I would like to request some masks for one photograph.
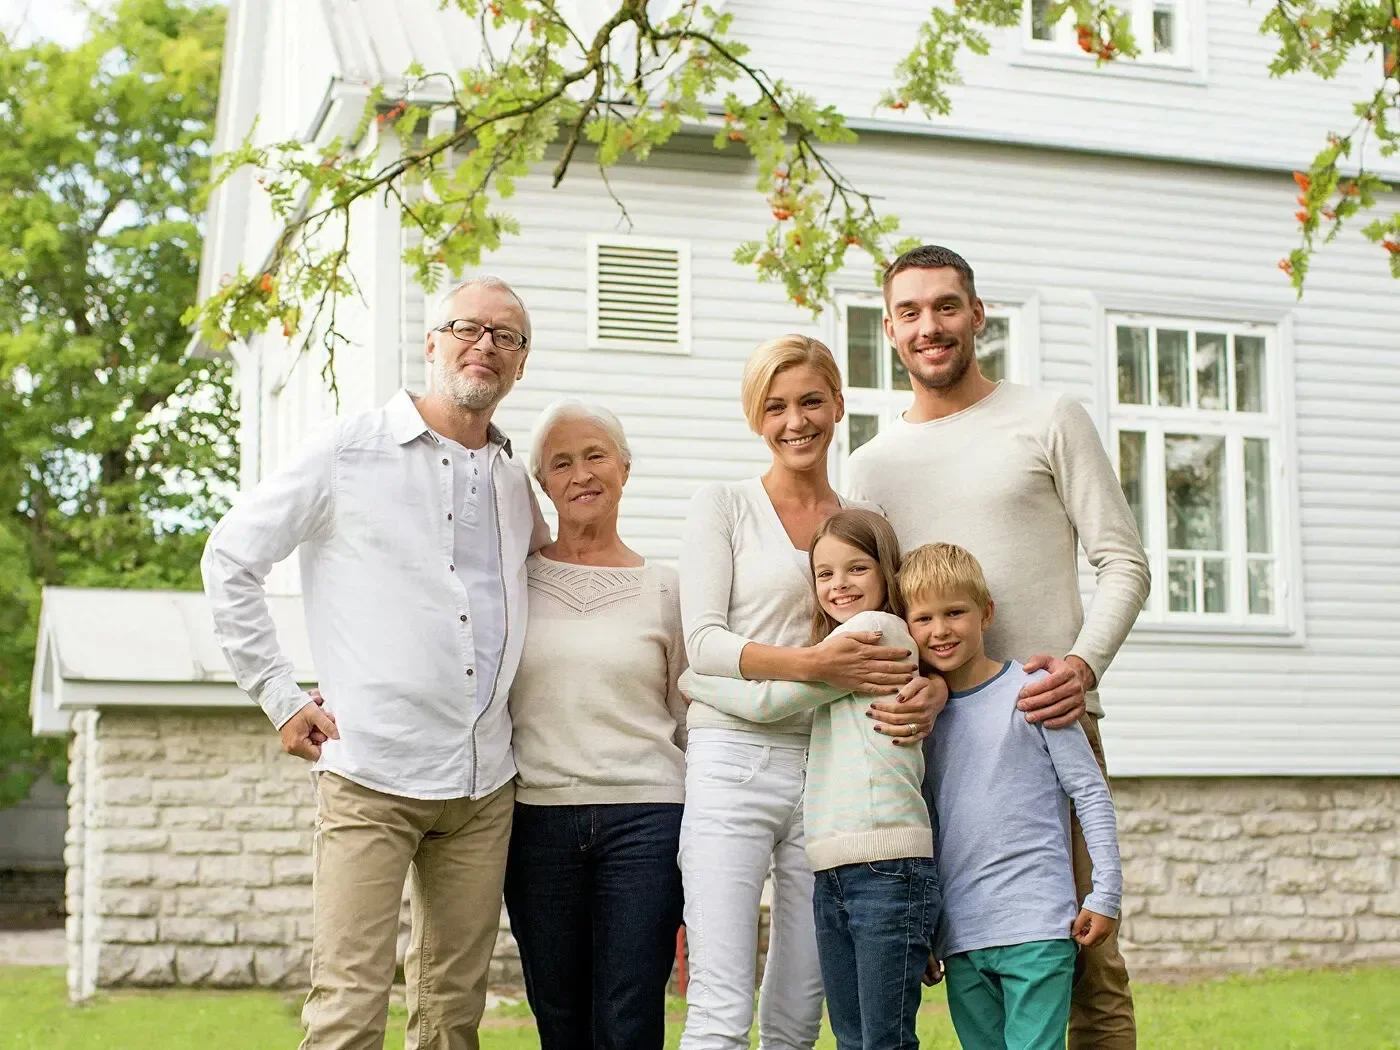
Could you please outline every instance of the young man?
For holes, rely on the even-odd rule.
[[[1058,730],[1031,724],[1016,714],[1021,689],[1036,678],[1014,660],[993,660],[985,653],[983,633],[994,623],[994,605],[978,561],[960,547],[941,543],[921,546],[905,555],[898,579],[908,625],[923,660],[944,676],[951,694],[933,735],[928,771],[938,816],[937,867],[946,905],[936,948],[947,970],[949,1011],[964,1050],[1053,1050],[1064,1047],[1077,949],[1098,946],[1116,927],[1122,888],[1113,804],[1088,740],[1077,723]],[[1081,908],[1077,902],[1069,838],[1070,801],[1080,818],[1093,866],[1093,887]]]
[[[212,532],[201,564],[217,634],[240,687],[261,705],[279,730],[284,751],[315,762],[318,809],[314,856],[314,938],[303,1050],[375,1050],[383,1046],[402,890],[412,868],[413,934],[406,965],[409,1011],[407,1046],[421,1050],[475,1050],[497,928],[513,807],[514,768],[506,697],[519,660],[525,621],[525,557],[549,538],[524,469],[490,416],[524,371],[531,325],[523,304],[505,282],[483,276],[454,287],[426,340],[432,391],[419,399],[402,390],[381,409],[338,421],[290,462],[245,495]],[[325,708],[301,690],[279,645],[265,599],[264,580],[271,567],[299,549],[305,612]]]
[[[903,418],[858,450],[850,460],[850,497],[878,505],[894,526],[904,550],[937,540],[968,548],[986,568],[988,583],[1006,607],[987,637],[990,649],[1010,657],[1055,653],[1027,660],[1027,670],[1048,668],[1051,677],[1026,685],[1019,703],[1028,720],[1056,729],[1078,720],[1103,767],[1097,720],[1103,713],[1094,689],[1130,630],[1149,592],[1148,568],[1134,520],[1096,430],[1082,406],[1063,394],[985,378],[978,368],[974,343],[986,319],[967,261],[947,248],[926,245],[904,254],[885,271],[886,333],[913,380],[914,402]],[[1137,1045],[1128,974],[1114,935],[1082,957],[1083,975],[1076,985],[1070,1025],[1070,1050],[1130,1050]],[[1080,601],[1077,558],[1080,544],[1096,574],[1095,593],[1087,617]],[[1077,823],[1074,829],[1075,872],[1081,896],[1090,890],[1090,864]]]

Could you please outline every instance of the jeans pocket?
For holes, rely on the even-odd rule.
[[[901,858],[878,861],[867,862],[866,867],[873,874],[885,878],[908,880],[915,874],[916,859]]]
[[[762,764],[763,748],[744,745],[730,746],[713,742],[691,745],[687,752],[687,772],[702,783],[733,786],[746,784],[756,776]]]

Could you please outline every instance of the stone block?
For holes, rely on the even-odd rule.
[[[148,891],[126,890],[102,890],[97,896],[95,911],[97,915],[136,918],[153,917],[159,914],[161,903],[160,894]]]
[[[1160,812],[1142,811],[1142,812],[1118,813],[1118,824],[1120,837],[1126,838],[1134,836],[1159,834],[1168,830],[1171,824],[1169,815]]]
[[[89,820],[90,828],[153,828],[158,826],[159,822],[158,810],[151,806],[103,806],[99,807]]]
[[[1388,917],[1400,917],[1400,892],[1393,892],[1377,896],[1372,899],[1372,912],[1377,915]]]
[[[244,833],[243,844],[245,852],[284,856],[293,855],[310,855],[312,843],[312,834],[308,831],[269,831]]]
[[[160,934],[162,941],[179,944],[214,945],[226,945],[235,943],[237,939],[237,927],[233,920],[208,917],[173,917],[160,920]]]
[[[1331,793],[1332,806],[1337,809],[1355,811],[1396,809],[1397,805],[1393,797],[1391,781],[1383,779],[1370,780],[1358,778],[1340,782]]]
[[[221,808],[206,806],[164,806],[160,812],[161,823],[165,827],[184,830],[204,830],[209,831],[223,829],[224,813]]]
[[[272,885],[272,859],[266,856],[245,854],[243,855],[203,859],[200,866],[200,884],[206,886],[235,886],[264,887]]]
[[[153,885],[159,888],[167,888],[197,885],[199,880],[199,862],[196,857],[190,856],[158,855],[151,858]]]
[[[1383,893],[1396,888],[1393,862],[1386,858],[1370,857],[1331,866],[1331,878],[1333,885],[1344,892],[1359,893]]]
[[[105,741],[115,738],[136,738],[155,739],[159,737],[158,718],[149,715],[130,713],[121,713],[110,710],[105,710],[98,728],[99,739]]]
[[[310,915],[312,908],[311,886],[294,886],[290,885],[267,889],[256,889],[252,891],[253,911],[260,916],[297,915]]]
[[[105,887],[121,887],[146,886],[152,883],[151,858],[146,854],[111,854],[103,858],[100,868],[100,884]]]
[[[202,985],[212,987],[248,987],[254,983],[253,966],[253,949],[249,947],[182,947],[176,948],[175,969],[178,983],[182,985]]]
[[[226,807],[251,802],[252,788],[245,784],[236,784],[220,779],[199,780],[195,779],[173,779],[169,780],[154,780],[150,782],[152,800],[159,805],[193,805]]]
[[[1400,957],[1400,919],[1385,917],[1363,916],[1356,919],[1357,940],[1365,942],[1389,942],[1397,947],[1396,955]]]
[[[1310,918],[1282,918],[1266,916],[1242,916],[1223,921],[1220,928],[1222,940],[1252,941],[1282,943],[1295,942],[1338,942],[1347,940],[1351,928],[1346,921]]]
[[[1286,835],[1305,834],[1317,831],[1319,827],[1318,816],[1307,812],[1275,811],[1262,813],[1247,813],[1240,816],[1241,826],[1245,834],[1251,837],[1277,837]]]
[[[272,879],[279,885],[311,885],[313,873],[313,864],[311,856],[304,854],[293,856],[279,856],[272,859]]]
[[[142,764],[162,762],[165,758],[165,745],[157,739],[150,738],[117,737],[108,739],[99,739],[96,747],[97,763],[104,767],[126,764]]]
[[[245,831],[265,831],[294,830],[298,828],[295,807],[287,806],[259,805],[261,806],[231,807],[225,811],[225,822],[227,827]]]
[[[1167,892],[1169,888],[1168,864],[1159,857],[1135,859],[1123,862],[1123,882],[1125,888],[1137,893],[1150,894],[1158,894]]]
[[[246,889],[190,887],[177,890],[175,913],[182,916],[240,917],[246,915],[253,907],[253,892]]]
[[[237,938],[240,943],[263,945],[286,945],[296,940],[296,929],[294,920],[286,918],[249,918],[237,922]]]
[[[1237,838],[1242,832],[1240,819],[1209,814],[1197,815],[1177,822],[1172,829],[1175,834],[1184,840],[1215,842]]]
[[[131,918],[105,917],[101,921],[97,936],[100,942],[123,944],[150,944],[158,941],[158,921],[153,918]]]
[[[1328,918],[1350,918],[1361,914],[1367,910],[1370,904],[1370,898],[1364,895],[1328,892],[1322,894],[1305,898],[1306,914],[1311,917]]]
[[[151,768],[148,774],[153,782],[153,791],[157,796],[164,790],[159,785],[163,782],[171,782],[220,781],[226,776],[228,767],[224,763],[204,762],[197,763],[181,762],[167,762]]]
[[[1123,936],[1131,942],[1145,944],[1204,944],[1215,940],[1218,919],[1180,919],[1138,918],[1125,925]]]
[[[1305,894],[1322,892],[1328,885],[1328,867],[1318,861],[1301,858],[1281,857],[1272,859],[1267,864],[1266,884],[1271,892]]]
[[[144,945],[102,944],[98,950],[96,973],[97,987],[133,986],[152,987],[171,985],[175,980],[175,947],[166,945]]]
[[[300,941],[311,942],[314,935],[314,918],[309,912],[299,915],[293,918],[296,939]],[[308,908],[311,902],[309,894],[307,900]]]
[[[1193,881],[1196,894],[1207,897],[1224,897],[1233,898],[1242,895],[1264,893],[1266,866],[1261,862],[1248,863],[1234,863],[1211,866],[1200,872]]]
[[[256,983],[264,987],[300,987],[309,983],[310,949],[306,944],[280,947],[259,947],[254,950],[254,972]]]
[[[1164,792],[1160,804],[1169,813],[1181,815],[1189,815],[1201,812],[1203,807],[1203,794],[1192,785],[1187,783],[1182,783]]]
[[[110,828],[99,831],[96,845],[99,850],[111,854],[129,853],[134,854],[158,852],[165,849],[169,842],[169,833],[156,829],[134,828]]]
[[[1148,902],[1148,911],[1151,916],[1158,918],[1203,918],[1227,916],[1232,912],[1229,899],[1196,896],[1176,895],[1152,897]]]
[[[1371,834],[1396,828],[1396,819],[1395,814],[1379,810],[1362,810],[1332,810],[1321,814],[1320,827],[1322,831],[1352,834]]]
[[[255,787],[255,798],[257,803],[283,803],[296,805],[306,802],[312,794],[303,777],[296,780],[273,780],[263,779]]]
[[[99,805],[112,807],[133,805],[137,806],[149,804],[153,796],[150,778],[143,776],[115,776],[101,778],[97,784],[96,801]]]
[[[239,835],[229,832],[174,831],[171,835],[171,851],[176,854],[191,855],[233,855],[241,852],[241,840]]]
[[[1347,860],[1361,857],[1365,851],[1363,844],[1354,838],[1320,835],[1316,835],[1310,841],[1310,855],[1319,858],[1333,860]]]
[[[1325,782],[1274,779],[1258,784],[1258,808],[1276,811],[1287,810],[1323,810],[1333,805],[1333,794],[1324,786]]]

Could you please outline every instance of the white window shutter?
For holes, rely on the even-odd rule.
[[[589,348],[682,354],[690,353],[690,269],[689,247],[687,242],[646,238],[594,236],[589,240],[588,309]]]

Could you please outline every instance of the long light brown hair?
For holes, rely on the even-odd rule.
[[[809,644],[814,645],[826,638],[839,624],[822,606],[816,595],[815,568],[815,549],[818,542],[828,536],[839,540],[855,548],[874,560],[879,568],[885,588],[885,598],[882,609],[904,619],[905,605],[897,580],[900,564],[900,550],[898,540],[890,523],[881,514],[861,509],[843,509],[827,519],[816,530],[809,551],[809,570],[813,591],[813,614]]]

